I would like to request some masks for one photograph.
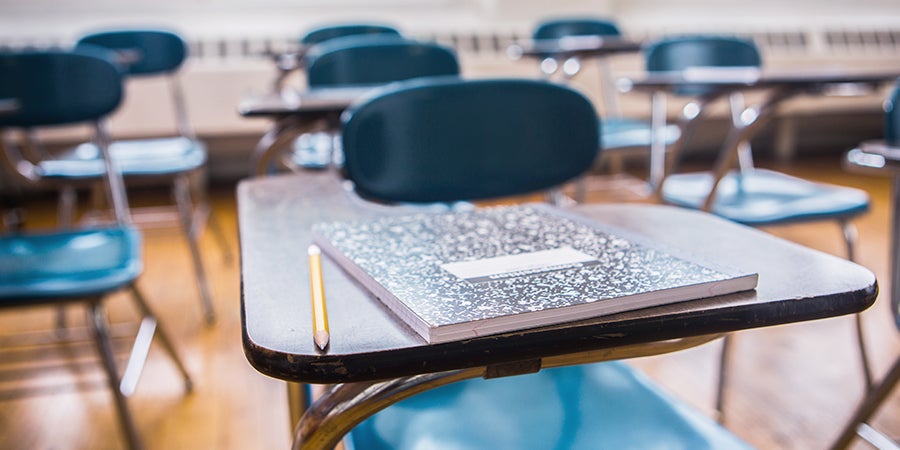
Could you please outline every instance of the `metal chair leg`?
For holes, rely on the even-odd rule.
[[[234,259],[234,255],[227,239],[223,228],[212,208],[207,191],[207,176],[205,170],[196,170],[189,176],[192,183],[192,198],[197,199],[196,204],[200,209],[199,213],[203,219],[200,223],[208,227],[212,233],[220,249],[223,261],[226,265],[230,265]],[[194,229],[199,238],[201,230]]]
[[[88,313],[88,318],[107,377],[108,384],[115,403],[121,427],[129,446],[133,450],[138,450],[143,448],[142,442],[135,423],[128,407],[126,397],[119,388],[119,377],[104,310],[100,302],[96,301],[89,306]]]
[[[725,403],[726,389],[729,379],[729,367],[731,350],[733,342],[732,341],[733,334],[728,334],[723,337],[719,366],[719,377],[717,386],[715,410],[716,410],[716,419],[719,423],[724,425],[725,421]]]
[[[185,366],[179,356],[168,334],[151,309],[143,295],[137,287],[132,284],[131,290],[137,305],[145,321],[146,320],[152,321],[153,329],[164,349],[167,352],[181,374],[185,384],[185,392],[190,393],[193,388],[193,382]],[[150,334],[151,340],[154,335]],[[142,321],[142,328],[144,326]]]
[[[874,381],[866,347],[861,313],[855,314],[855,324],[858,343],[865,384],[865,391],[868,392],[872,389]],[[851,261],[856,261],[856,245],[858,238],[858,231],[853,223],[847,220],[841,220],[839,223],[844,237],[848,259]]]
[[[900,358],[897,359],[883,380],[873,389],[869,390],[867,395],[857,408],[853,416],[845,426],[838,438],[831,447],[832,450],[840,450],[848,447],[860,428],[872,417],[883,402],[900,381]]]
[[[206,322],[211,325],[215,322],[215,314],[209,287],[199,248],[198,235],[193,218],[193,206],[190,194],[190,179],[186,176],[180,176],[175,180],[174,189],[174,195],[182,226],[191,254],[198,287],[205,315]]]

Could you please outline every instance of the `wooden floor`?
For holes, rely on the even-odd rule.
[[[288,449],[290,436],[283,383],[256,373],[245,361],[241,348],[239,309],[239,264],[237,256],[227,262],[209,233],[202,244],[219,318],[215,326],[204,326],[198,295],[192,279],[188,251],[176,230],[149,230],[146,237],[146,270],[139,283],[176,340],[197,385],[193,393],[185,396],[177,374],[164,353],[154,347],[143,378],[130,402],[149,449]],[[742,332],[735,341],[732,384],[728,393],[727,426],[743,438],[762,449],[824,449],[836,434],[861,395],[863,387],[850,316],[814,322]],[[45,343],[53,336],[53,310],[17,310],[0,314],[0,449],[113,449],[123,447],[109,394],[103,387],[101,371],[94,369],[94,349],[86,342],[62,346]],[[807,177],[866,188],[875,201],[871,212],[857,222],[860,233],[859,262],[876,272],[883,293],[888,291],[888,181],[845,174],[834,157],[781,168]],[[711,412],[719,346],[718,341],[685,352],[631,361],[665,386],[706,412]],[[879,377],[900,351],[900,341],[891,321],[885,294],[863,315],[873,364]],[[843,253],[838,227],[828,223],[768,230],[793,241],[839,255]],[[233,253],[237,250],[237,238],[233,186],[213,190],[215,214],[225,228]],[[895,392],[874,423],[894,438],[900,437],[900,392]],[[135,314],[129,299],[123,295],[109,301],[111,320],[121,325],[124,334],[131,332]],[[30,210],[29,224],[42,224],[52,212],[52,203],[43,202],[44,207]],[[69,311],[70,322],[77,326],[85,324],[82,311]]]

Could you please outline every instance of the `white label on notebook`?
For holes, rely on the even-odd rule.
[[[547,250],[468,261],[441,264],[441,268],[464,280],[474,283],[499,280],[503,279],[590,266],[599,264],[598,259],[570,247]]]

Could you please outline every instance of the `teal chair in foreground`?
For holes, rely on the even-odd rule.
[[[104,367],[124,436],[132,449],[142,448],[141,438],[125,398],[134,391],[152,339],[156,335],[182,375],[186,391],[192,388],[191,380],[159,322],[135,284],[143,268],[141,236],[129,223],[128,205],[117,164],[109,158],[110,151],[102,120],[118,106],[122,97],[122,75],[110,59],[111,53],[93,49],[84,48],[74,51],[0,53],[0,97],[9,101],[12,106],[0,116],[0,131],[88,123],[94,126],[96,145],[102,156],[100,165],[110,203],[114,206],[116,221],[110,225],[36,233],[17,230],[0,236],[0,310],[7,314],[16,314],[16,308],[52,305],[82,305],[87,311],[87,321]],[[120,291],[129,291],[133,296],[142,319],[128,363],[120,376],[104,306],[106,296]],[[45,168],[40,165],[31,167],[34,176],[42,176]],[[4,179],[13,178],[9,171],[0,171]]]
[[[869,198],[866,192],[857,189],[805,180],[778,172],[754,167],[749,143],[742,142],[727,151],[734,151],[740,168],[727,172],[713,192],[714,174],[708,171],[688,173],[668,173],[661,186],[661,197],[664,202],[685,207],[702,209],[712,195],[713,201],[708,211],[727,219],[750,226],[765,226],[826,220],[835,222],[840,226],[849,259],[854,260],[856,232],[851,220],[869,209]],[[696,67],[743,68],[758,69],[762,62],[758,50],[752,41],[739,38],[722,36],[688,36],[661,40],[650,46],[646,53],[646,67],[649,72],[678,71]],[[707,104],[720,99],[715,88],[702,86],[693,86],[675,91],[676,95],[697,98],[700,103],[699,111]],[[720,414],[724,414],[724,391],[727,381],[727,370],[731,337],[726,335],[723,347],[717,407]],[[863,338],[860,316],[856,314],[858,342],[867,386],[871,379]],[[741,99],[732,99],[734,127],[742,127],[740,116],[743,109]],[[685,135],[677,145],[681,148],[689,136]]]
[[[597,151],[598,130],[595,110],[588,99],[568,87],[537,80],[469,80],[441,77],[410,80],[389,85],[350,109],[345,116],[342,137],[346,155],[345,174],[357,193],[365,199],[390,204],[448,203],[544,192],[571,180],[589,169]],[[388,407],[356,426],[344,440],[348,448],[358,450],[437,448],[444,449],[567,449],[600,448],[741,449],[749,446],[710,419],[665,393],[626,363],[611,362],[540,370],[534,374],[492,379],[473,379],[426,391]]]

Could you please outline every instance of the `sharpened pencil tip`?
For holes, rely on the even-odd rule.
[[[314,333],[314,341],[316,345],[320,350],[324,351],[329,346],[330,336],[328,332],[323,330],[319,330]]]

